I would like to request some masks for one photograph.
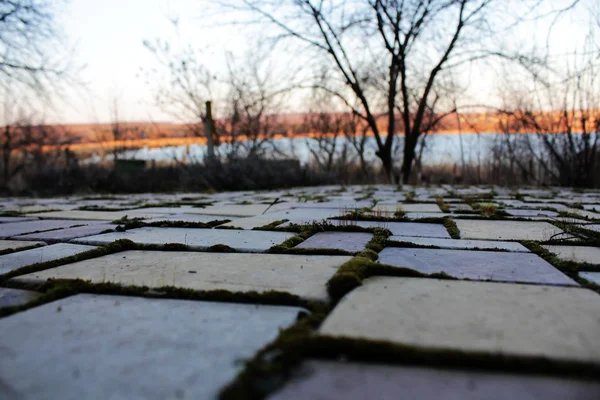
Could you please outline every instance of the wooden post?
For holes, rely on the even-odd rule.
[[[206,116],[204,125],[205,129],[205,134],[207,141],[207,159],[211,161],[215,160],[214,145],[213,135],[214,133],[214,121],[212,115],[212,101],[206,101]]]

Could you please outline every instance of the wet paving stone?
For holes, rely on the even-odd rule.
[[[295,234],[283,232],[229,230],[217,229],[173,228],[165,228],[145,227],[121,232],[116,232],[76,239],[74,242],[87,244],[102,245],[121,239],[128,239],[140,244],[148,244],[163,245],[169,243],[176,243],[186,245],[193,249],[205,250],[212,246],[220,244],[228,246],[239,251],[248,252],[264,252],[273,246],[281,243]]]
[[[365,249],[366,244],[370,241],[373,236],[371,233],[351,232],[320,232],[310,237],[295,247],[298,248],[331,249],[338,249],[350,252],[359,252]]]
[[[16,252],[3,255],[0,256],[0,275],[7,273],[19,268],[30,265],[54,260],[75,255],[96,248],[93,246],[63,243],[58,243],[33,249]]]
[[[513,374],[455,370],[429,369],[420,367],[365,364],[350,362],[316,361],[311,360],[306,362],[297,370],[293,379],[280,391],[269,397],[270,400],[359,400],[373,398],[375,393],[378,400],[415,399],[462,400],[503,400],[507,399],[530,400],[597,400],[600,396],[600,383],[564,378]]]
[[[375,277],[367,280],[343,298],[319,329],[321,335],[389,341],[424,348],[447,349],[464,351],[489,352],[497,355],[540,356],[551,360],[578,361],[600,364],[600,348],[597,341],[600,334],[600,295],[586,289],[529,285],[408,278]]]
[[[9,400],[50,399],[205,399],[216,398],[221,388],[234,378],[242,365],[239,360],[251,358],[256,351],[274,339],[281,329],[294,323],[300,309],[295,307],[158,299],[80,294],[40,306],[0,320],[0,369],[2,380],[0,387],[0,398]]]
[[[388,247],[380,252],[378,262],[385,264],[413,269],[428,274],[442,272],[454,277],[462,279],[483,280],[502,282],[518,282],[557,285],[571,285],[578,286],[578,284],[553,266],[535,254],[481,251],[432,249],[408,248],[402,248]]]
[[[49,279],[76,279],[89,280],[94,283],[110,282],[131,285],[154,287],[173,286],[181,288],[200,290],[228,290],[234,292],[245,292],[254,291],[261,292],[273,290],[285,292],[303,297],[327,301],[326,283],[342,264],[352,258],[348,256],[324,256],[300,255],[172,252],[126,251],[21,276],[16,279],[20,282],[41,283]]]

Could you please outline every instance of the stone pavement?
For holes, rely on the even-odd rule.
[[[600,399],[600,192],[558,188],[418,187],[375,186],[315,187],[254,192],[74,196],[58,198],[0,198],[0,399],[209,399],[213,398],[352,399]]]

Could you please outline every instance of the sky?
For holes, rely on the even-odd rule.
[[[59,100],[49,118],[51,122],[70,123],[93,123],[110,121],[112,104],[118,99],[119,119],[133,121],[147,120],[160,121],[174,121],[172,117],[153,105],[152,83],[148,84],[141,73],[142,69],[157,65],[154,56],[143,45],[143,41],[158,38],[174,41],[179,40],[169,18],[178,18],[180,40],[196,48],[208,48],[210,56],[207,60],[215,70],[225,69],[225,50],[239,56],[252,38],[252,34],[240,27],[225,24],[231,15],[220,14],[213,9],[207,9],[207,2],[202,0],[71,0],[64,5],[58,21],[69,46],[74,46],[74,59],[84,67],[80,74],[83,87]],[[556,24],[552,40],[553,52],[558,53],[570,51],[574,42],[584,33],[578,20],[584,17],[578,14]],[[469,71],[470,88],[469,93],[474,94],[474,101],[479,101],[481,97],[492,96],[494,91],[492,71],[488,66],[482,64]],[[547,21],[522,28],[517,34],[525,41],[543,43]],[[547,0],[556,4],[564,0]]]

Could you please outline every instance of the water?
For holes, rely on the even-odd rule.
[[[470,163],[477,163],[486,159],[492,147],[503,134],[493,133],[480,134],[468,133],[463,135],[453,134],[433,134],[426,137],[423,153],[423,164],[430,165],[461,162],[461,139],[465,162]],[[146,147],[134,150],[129,150],[124,153],[123,158],[143,160],[153,160],[159,162],[201,162],[206,154],[206,146],[198,144],[152,148]],[[289,139],[276,139],[266,146],[267,154],[275,154],[280,157],[296,157],[304,164],[309,163],[313,158],[310,149],[319,150],[315,140],[308,138],[297,138]],[[378,160],[375,154],[376,148],[376,143],[373,137],[368,137],[366,143],[365,158],[369,161]],[[395,160],[401,160],[404,136],[397,136],[395,140]],[[336,144],[339,153],[345,143],[350,146],[352,154],[356,154],[348,141],[345,137],[337,137]],[[220,151],[224,154],[227,150],[222,144]],[[273,149],[277,149],[276,154]]]

